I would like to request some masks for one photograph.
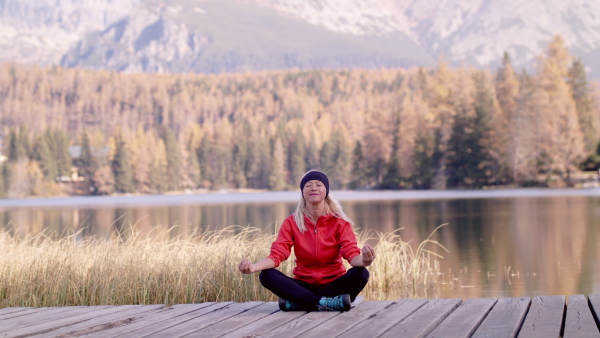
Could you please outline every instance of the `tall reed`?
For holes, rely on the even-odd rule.
[[[226,229],[199,234],[186,238],[170,238],[168,230],[144,236],[139,232],[112,240],[85,238],[75,235],[61,239],[53,239],[40,235],[19,239],[7,233],[0,233],[0,307],[25,306],[117,305],[128,304],[172,304],[214,301],[235,301],[240,302],[254,300],[273,301],[276,297],[260,286],[257,274],[243,275],[237,269],[240,259],[247,258],[255,261],[267,255],[275,236],[254,228],[231,227]],[[439,262],[424,248],[429,245],[440,245],[429,239],[423,242],[416,251],[396,233],[375,235],[377,258],[370,268],[371,279],[363,293],[368,300],[435,297],[439,284]],[[294,259],[293,255],[279,267],[284,273],[291,275]],[[372,237],[364,233],[358,236],[362,243]]]

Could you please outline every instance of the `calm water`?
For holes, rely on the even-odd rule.
[[[447,223],[434,237],[449,250],[441,261],[444,283],[438,296],[446,298],[513,297],[543,295],[600,294],[600,250],[596,247],[600,240],[600,191],[590,190],[520,190],[497,192],[375,192],[363,193],[341,192],[337,194],[349,216],[355,221],[357,228],[385,232],[399,230],[402,237],[414,244],[421,242],[440,224]],[[81,231],[82,236],[92,235],[109,238],[118,230],[125,231],[133,225],[145,231],[157,226],[167,229],[174,227],[173,234],[187,234],[198,230],[217,229],[232,225],[252,226],[274,231],[275,227],[296,208],[297,193],[281,193],[135,197],[127,198],[81,198],[30,200],[0,200],[0,228],[19,237],[44,230],[58,236]]]

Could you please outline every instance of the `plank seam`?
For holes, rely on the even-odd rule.
[[[420,309],[427,304],[429,303],[427,302],[425,302],[416,308],[411,312],[404,317],[397,323],[393,325],[379,335],[378,337],[382,337],[386,336],[387,333],[391,331],[393,327],[401,323],[413,314],[417,312]],[[388,307],[384,308],[385,309]]]
[[[497,303],[497,299],[487,310],[486,312],[480,319],[473,327],[469,333],[468,335],[469,337],[473,335],[481,325],[483,322],[487,317]]]
[[[567,304],[567,299],[569,298],[565,297],[565,302],[563,310],[562,322],[561,326],[560,335],[562,337],[564,337],[564,334],[566,326],[566,318],[568,309]]]
[[[531,298],[530,300],[527,309],[524,313],[519,322],[518,327],[515,333],[515,337],[518,337],[521,331],[526,318],[531,308],[532,302]]]
[[[588,305],[592,313],[592,315],[596,324],[600,331],[600,318],[599,318],[597,309],[594,307],[588,295]]]

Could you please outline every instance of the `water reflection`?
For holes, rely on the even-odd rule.
[[[433,237],[448,249],[450,253],[434,250],[445,257],[441,262],[444,285],[440,293],[441,297],[475,298],[480,297],[515,297],[541,295],[600,294],[600,262],[596,244],[600,239],[600,198],[591,196],[533,197],[424,200],[346,201],[343,205],[349,216],[355,221],[357,229],[385,232],[400,230],[403,239],[408,240],[415,246],[428,237],[437,226],[443,223],[450,223],[438,231]],[[49,235],[59,237],[79,232],[80,236],[114,237],[117,231],[123,234],[135,227],[143,232],[148,232],[157,227],[165,230],[170,229],[173,236],[188,236],[194,232],[218,229],[232,225],[253,226],[275,233],[278,226],[295,208],[295,202],[262,204],[186,205],[121,208],[13,208],[0,211],[0,229],[19,237],[44,231]]]
[[[120,208],[105,207],[93,209],[87,208],[42,208],[38,209],[30,208],[14,208],[0,211],[0,229],[21,238],[29,234],[36,234],[42,232],[51,237],[62,237],[78,233],[84,236],[93,236],[101,238],[110,238],[117,232],[127,232],[134,227],[143,233],[147,233],[154,229],[174,229],[173,234],[186,236],[196,232],[220,229],[231,225],[250,226],[268,230],[274,232],[278,225],[290,214],[295,210],[295,204],[285,203],[274,203],[272,204],[188,205],[156,207],[142,207]]]

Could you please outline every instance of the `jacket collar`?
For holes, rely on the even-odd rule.
[[[320,217],[322,220],[323,221],[327,221],[332,218],[337,218],[339,217],[335,214],[330,214],[332,213],[328,214],[327,214]],[[305,223],[309,222],[309,223],[314,225],[314,224],[310,218],[305,214],[304,216],[305,222]]]

